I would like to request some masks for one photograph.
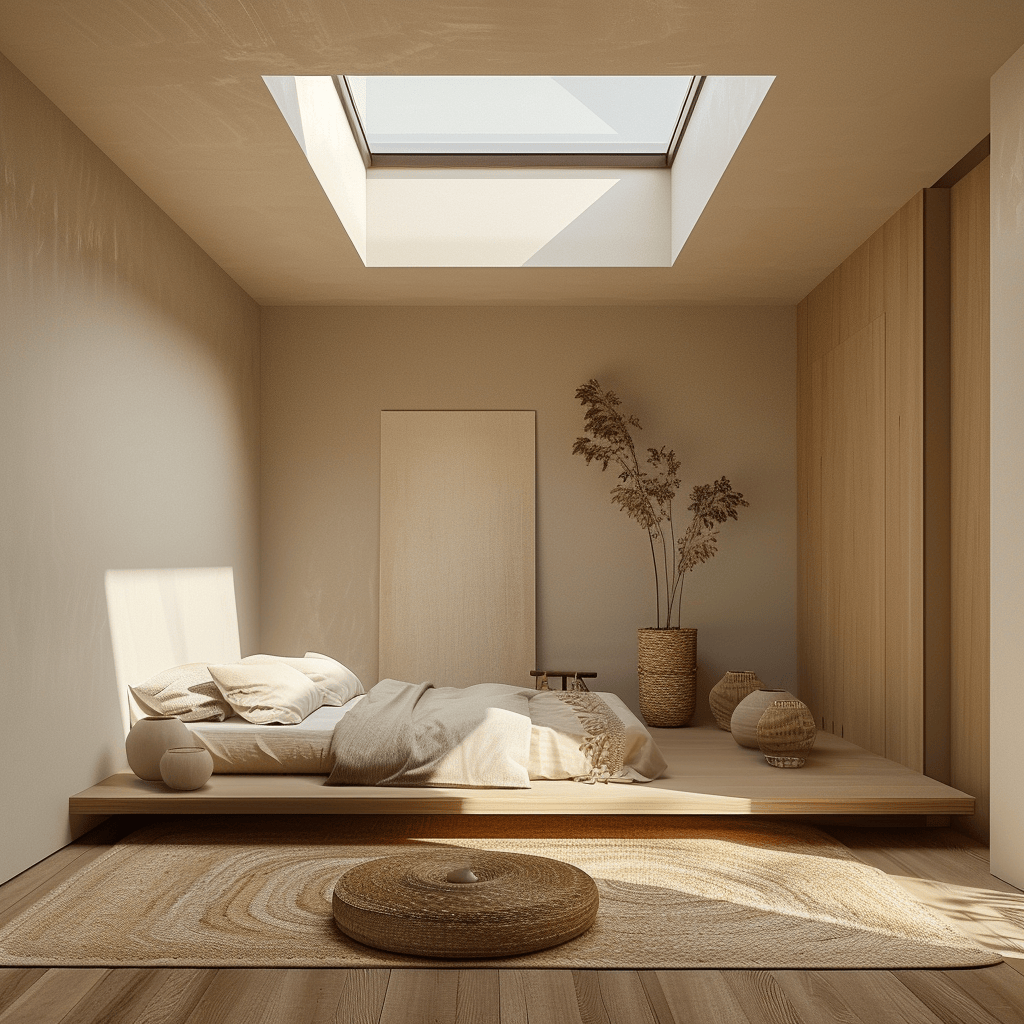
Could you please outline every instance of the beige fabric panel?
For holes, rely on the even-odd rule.
[[[535,415],[534,411],[385,411],[381,413],[380,594],[379,672],[381,678],[459,686],[488,681],[528,686],[536,655],[535,572]]]

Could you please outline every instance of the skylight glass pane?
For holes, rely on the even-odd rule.
[[[653,154],[666,152],[692,80],[689,76],[577,77],[507,76],[346,76],[372,154],[537,154]]]

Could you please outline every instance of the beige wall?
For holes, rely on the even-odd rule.
[[[752,504],[723,528],[720,554],[687,581],[682,624],[699,628],[699,720],[710,721],[705,694],[727,669],[756,669],[765,681],[785,687],[795,686],[795,329],[790,308],[537,308],[288,307],[262,309],[261,640],[271,654],[319,650],[345,661],[367,684],[377,681],[379,421],[380,409],[533,409],[537,411],[537,527],[538,657],[543,666],[596,670],[600,686],[618,693],[636,709],[636,627],[654,625],[654,594],[647,536],[609,502],[614,477],[570,453],[582,427],[582,410],[573,397],[576,387],[592,376],[616,390],[644,425],[641,444],[673,446],[682,459],[683,490],[726,474]]]
[[[992,78],[991,89],[991,307],[991,531],[990,638],[991,872],[1019,887],[1024,887],[1024,753],[1021,738],[1024,727],[1024,686],[1021,681],[1021,627],[1024,620],[1024,544],[1022,538],[1024,407],[1021,396],[1024,379],[1024,346],[1021,339],[1024,322],[1024,158],[1024,51],[1021,47]]]
[[[230,564],[235,571],[243,651],[255,650],[257,636],[258,308],[222,271],[6,60],[0,56],[0,438],[0,677],[5,709],[0,719],[0,881],[17,873],[63,845],[82,824],[68,822],[67,797],[124,766],[123,735],[103,593],[105,569]]]

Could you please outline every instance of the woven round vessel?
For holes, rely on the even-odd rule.
[[[638,667],[639,701],[642,716],[648,725],[656,727],[677,727],[689,725],[694,712],[696,701],[696,629],[660,629],[647,628],[638,630]]]
[[[756,689],[763,688],[763,684],[754,671],[727,671],[720,681],[713,687],[709,695],[709,701],[712,713],[719,728],[725,731],[731,731],[731,720],[734,710],[743,699]]]
[[[766,708],[776,700],[798,700],[793,694],[783,689],[763,688],[751,692],[736,706],[731,719],[731,733],[734,739],[739,745],[753,749],[759,749],[757,730],[758,723]]]
[[[333,893],[333,916],[342,933],[365,945],[398,953],[449,959],[492,958],[528,953],[558,945],[578,936],[592,926],[597,914],[599,899],[595,881],[581,869],[545,857],[454,848],[449,850],[431,850],[367,861],[349,870],[338,880]],[[448,881],[448,877],[464,877],[467,868],[478,881]]]
[[[759,748],[770,765],[781,768],[798,768],[803,766],[807,755],[812,748],[816,737],[816,726],[811,712],[802,701],[779,699],[772,702],[765,710],[758,721],[756,729]]]

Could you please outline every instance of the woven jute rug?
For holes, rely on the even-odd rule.
[[[331,818],[199,818],[143,828],[121,841],[0,930],[0,963],[11,966],[440,967],[472,966],[635,969],[730,968],[766,969],[941,968],[990,964],[1001,959],[932,914],[878,870],[857,861],[847,849],[814,827],[758,821],[682,819],[653,836],[624,834],[616,838],[461,838],[424,829],[424,839],[410,839],[374,820]],[[443,846],[480,849],[533,854],[573,864],[596,879],[601,902],[595,925],[582,936],[553,949],[494,961],[429,960],[373,950],[343,936],[333,921],[331,895],[338,877],[357,862]]]

